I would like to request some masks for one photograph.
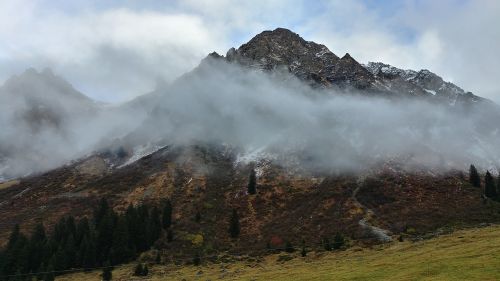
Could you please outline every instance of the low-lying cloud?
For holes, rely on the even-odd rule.
[[[496,170],[500,163],[500,142],[497,119],[487,119],[489,107],[481,107],[480,111],[468,110],[423,100],[378,98],[362,92],[312,88],[284,71],[263,72],[256,69],[243,68],[220,59],[207,58],[198,68],[144,98],[147,102],[142,105],[125,104],[120,107],[101,107],[83,110],[78,105],[58,99],[60,104],[42,104],[42,108],[49,107],[58,122],[51,122],[51,116],[42,115],[35,131],[18,113],[31,110],[24,101],[6,101],[0,112],[0,124],[3,129],[0,139],[0,149],[10,161],[2,163],[0,175],[17,176],[52,168],[95,151],[120,145],[133,152],[149,150],[144,146],[160,147],[164,145],[186,145],[201,143],[230,146],[243,161],[258,161],[266,158],[291,168],[302,168],[322,172],[352,172],[379,166],[383,163],[394,160],[410,168],[440,169],[466,169],[471,162],[482,168]],[[40,89],[44,95],[52,94],[53,88]]]
[[[372,97],[354,92],[349,94],[328,90],[313,90],[284,72],[271,74],[241,68],[235,65],[209,59],[193,73],[186,75],[164,92],[161,104],[153,118],[147,121],[147,128],[154,129],[154,138],[177,144],[201,141],[234,145],[249,153],[257,151],[264,157],[274,154],[285,163],[298,161],[318,169],[346,171],[362,169],[392,159],[403,161],[410,166],[424,166],[428,168],[463,169],[473,162],[485,168],[496,168],[500,160],[499,135],[493,120],[485,120],[482,114],[471,112],[466,114],[459,109],[420,100],[394,100]]]

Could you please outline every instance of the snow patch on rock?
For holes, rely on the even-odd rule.
[[[429,93],[433,95],[436,95],[436,91],[428,89],[423,89],[428,93]]]
[[[145,145],[140,145],[134,148],[134,152],[132,156],[123,164],[117,167],[121,168],[131,164],[144,157],[150,155],[159,150],[165,147],[166,146],[158,145],[154,145],[149,143]]]

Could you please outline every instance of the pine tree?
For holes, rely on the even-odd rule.
[[[137,213],[137,217],[136,228],[139,232],[136,232],[135,242],[135,246],[137,251],[140,252],[147,250],[149,248],[148,241],[149,241],[148,236],[148,232],[149,212],[148,208],[144,205],[139,205],[136,211]]]
[[[324,238],[323,241],[323,245],[325,250],[327,251],[331,251],[332,249],[331,245],[328,238]]]
[[[143,273],[143,265],[140,263],[138,263],[135,268],[134,270],[134,274],[132,275],[137,276],[144,276],[142,275]]]
[[[44,250],[45,246],[47,240],[44,225],[40,223],[35,226],[35,227],[31,235],[29,243],[29,264],[28,268],[32,271],[38,271],[43,261],[45,252]]]
[[[93,220],[94,218],[94,223],[96,226],[100,225],[101,221],[104,217],[109,211],[110,209],[107,200],[104,198],[102,198],[98,204],[97,208],[94,211]]]
[[[116,214],[110,209],[101,219],[99,219],[100,223],[96,226],[97,228],[97,261],[98,264],[103,264],[103,262],[109,259],[110,249],[113,242],[113,235],[115,224]]]
[[[497,195],[495,183],[493,178],[491,174],[487,170],[485,177],[485,196],[489,198],[496,199],[497,197]]]
[[[112,255],[111,257],[111,261],[113,265],[119,264],[127,261],[134,256],[129,247],[129,235],[128,230],[127,223],[124,216],[120,216],[117,222],[114,230],[113,235],[111,250]]]
[[[44,281],[54,281],[55,277],[54,272],[54,266],[51,261],[49,261],[49,265],[46,267],[45,272],[46,272],[43,278]]]
[[[155,258],[155,262],[156,264],[160,264],[161,262],[161,258],[160,253],[158,250],[156,257]]]
[[[67,226],[65,217],[61,217],[58,221],[54,227],[53,233],[52,234],[52,238],[58,243],[62,243],[67,237],[67,231],[66,226]]]
[[[171,225],[172,221],[172,205],[170,200],[165,200],[163,204],[162,223],[162,225],[164,229],[168,229]]]
[[[256,187],[257,183],[256,178],[256,173],[254,169],[252,168],[250,172],[247,188],[248,195],[249,194],[256,194]]]
[[[144,229],[140,228],[142,223],[144,223],[139,221],[137,210],[133,205],[129,205],[125,213],[125,218],[127,222],[127,226],[129,231],[129,247],[132,252],[141,251],[140,247],[143,241],[141,241],[141,237],[144,233]]]
[[[307,255],[307,254],[305,242],[305,241],[303,238],[301,245],[302,243],[301,256],[304,257]]]
[[[167,242],[172,242],[174,237],[172,229],[169,229],[167,232]]]
[[[96,265],[96,254],[97,256],[96,249],[95,240],[94,235],[90,233],[84,237],[80,246],[79,252],[81,257],[80,264],[85,270],[88,270]]]
[[[500,201],[500,172],[499,170],[499,174],[497,178],[496,190],[497,196],[497,201]]]
[[[78,247],[82,242],[84,237],[89,235],[90,233],[90,227],[89,220],[86,218],[88,217],[83,217],[83,218],[79,220],[77,226],[76,225],[75,242]]]
[[[294,248],[291,242],[290,241],[286,241],[285,246],[285,251],[289,253],[290,253],[294,252]]]
[[[12,249],[18,240],[20,236],[20,228],[19,224],[16,224],[13,229],[9,237],[8,243],[7,245],[7,249]]]
[[[67,236],[65,237],[73,236],[73,238],[75,238],[76,232],[76,227],[75,220],[73,216],[68,216],[66,219],[66,226],[65,226],[67,234],[66,234]]]
[[[336,233],[333,244],[333,249],[340,249],[345,244],[345,240],[342,234],[340,233]]]
[[[147,228],[148,238],[148,248],[152,246],[159,238],[161,233],[161,229],[162,225],[161,220],[161,215],[159,209],[155,206],[151,209],[151,213],[149,217]]]
[[[236,238],[239,236],[240,232],[240,228],[239,217],[235,208],[234,210],[233,208],[232,213],[230,220],[230,224],[229,231],[230,235],[232,238]]]
[[[26,272],[27,268],[27,262],[29,258],[29,251],[28,244],[29,242],[25,235],[19,232],[19,226],[15,226],[11,235],[8,243],[10,248],[7,249],[6,258],[4,262],[4,274],[7,275],[15,274],[17,272]]]
[[[68,238],[64,247],[64,252],[66,267],[64,268],[72,268],[76,266],[76,261],[77,249],[76,245],[75,240],[72,234],[70,234],[69,238]]]
[[[201,263],[201,258],[199,253],[198,252],[194,255],[193,259],[193,263],[195,266],[199,266]]]
[[[469,174],[469,178],[470,184],[476,187],[480,187],[481,181],[480,182],[480,177],[478,172],[474,165],[471,164],[470,167]]]
[[[113,280],[112,279],[112,272],[113,268],[110,265],[109,261],[108,261],[104,263],[104,265],[102,275],[102,279],[105,281]]]

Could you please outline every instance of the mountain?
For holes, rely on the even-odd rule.
[[[359,63],[347,53],[341,59],[329,50],[326,46],[305,40],[295,33],[287,29],[278,28],[272,31],[265,31],[257,35],[248,42],[237,49],[231,48],[227,53],[225,59],[231,62],[236,62],[247,67],[258,68],[265,70],[284,69],[317,87],[351,88],[363,90],[366,94],[377,95],[423,97],[446,102],[454,106],[456,99],[465,102],[480,102],[486,100],[463,90],[450,82],[445,82],[442,78],[427,70],[414,71],[410,70],[402,70],[386,64],[369,62],[366,66]]]
[[[10,103],[10,108],[19,119],[15,121],[23,123],[35,132],[41,130],[43,126],[47,126],[56,128],[62,126],[62,123],[76,115],[84,114],[89,115],[93,114],[97,109],[98,105],[90,99],[76,90],[66,81],[62,78],[53,74],[49,68],[39,72],[34,69],[29,69],[18,76],[14,76],[7,80],[0,90],[1,97],[5,102],[3,105]],[[17,107],[11,105],[17,105]]]
[[[0,180],[17,177],[54,168],[91,152],[98,147],[101,138],[111,138],[122,135],[124,131],[130,131],[130,127],[135,127],[137,122],[141,122],[140,116],[143,111],[141,105],[122,107],[110,106],[94,101],[77,90],[67,81],[63,78],[54,74],[50,69],[45,69],[40,72],[32,68],[19,75],[9,78],[0,89],[0,124],[3,130],[0,136]],[[130,114],[134,115],[135,121],[131,120]],[[104,145],[109,147],[109,140]]]
[[[322,45],[307,41],[289,30],[280,28],[260,33],[237,49],[231,48],[224,57],[214,52],[208,55],[199,66],[172,83],[114,109],[120,114],[102,115],[105,110],[101,107],[92,122],[71,123],[69,127],[94,136],[86,144],[86,153],[72,154],[74,161],[52,166],[57,168],[0,184],[1,238],[6,241],[11,227],[20,222],[25,233],[42,221],[50,230],[62,216],[70,215],[80,218],[91,215],[100,200],[106,198],[115,211],[124,213],[129,205],[162,206],[164,199],[170,199],[173,208],[170,236],[165,229],[154,245],[168,260],[188,256],[228,253],[264,254],[273,248],[283,248],[288,242],[298,246],[304,241],[309,248],[319,251],[338,234],[347,239],[347,244],[363,246],[392,241],[397,238],[418,240],[457,228],[500,222],[500,205],[495,198],[485,198],[482,187],[472,186],[465,171],[471,163],[477,164],[481,173],[499,164],[497,119],[498,107],[493,103],[466,91],[427,70],[404,70],[380,63],[360,64],[348,54],[339,57]],[[47,92],[61,99],[76,100],[83,106],[71,110],[85,115],[96,107],[70,87],[51,83],[60,80],[35,73],[43,82]],[[47,120],[56,128],[75,117],[52,113],[52,107]],[[239,217],[240,235],[232,238],[228,230],[235,210]],[[118,120],[93,133],[89,129],[108,120],[110,116]],[[249,194],[248,188],[254,174],[257,194]],[[4,95],[16,95],[4,85]],[[40,89],[34,86],[29,93]]]

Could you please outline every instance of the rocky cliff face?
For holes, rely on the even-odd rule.
[[[452,106],[462,103],[488,102],[486,99],[476,96],[469,92],[465,92],[464,90],[452,83],[444,81],[441,77],[425,69],[418,71],[400,69],[390,65],[379,62],[370,62],[363,66],[377,78],[396,91],[399,89],[409,92],[418,92],[423,95],[426,93],[431,95],[435,100],[444,102]],[[407,86],[407,89],[399,88],[402,86]]]
[[[260,68],[264,70],[287,70],[299,78],[311,83],[312,86],[330,87],[335,86],[341,87],[352,86],[363,89],[373,87],[374,76],[363,67],[348,54],[340,58],[329,50],[326,46],[305,40],[295,33],[283,28],[278,28],[272,31],[265,31],[257,35],[247,43],[242,45],[237,49],[231,48],[226,55],[226,59],[231,62],[236,62],[244,66]]]
[[[427,70],[414,71],[400,69],[387,64],[371,62],[365,65],[360,64],[348,53],[340,58],[323,45],[310,41],[305,40],[297,34],[287,29],[279,28],[272,31],[265,31],[257,35],[248,42],[236,49],[232,48],[228,51],[225,57],[216,54],[212,56],[224,59],[230,62],[235,62],[247,67],[256,68],[268,71],[283,70],[288,71],[314,87],[341,89],[352,89],[359,90],[368,95],[381,95],[391,97],[418,97],[433,100],[453,106],[458,102],[463,103],[488,102],[486,100],[474,95],[449,82],[445,82],[441,77]]]

